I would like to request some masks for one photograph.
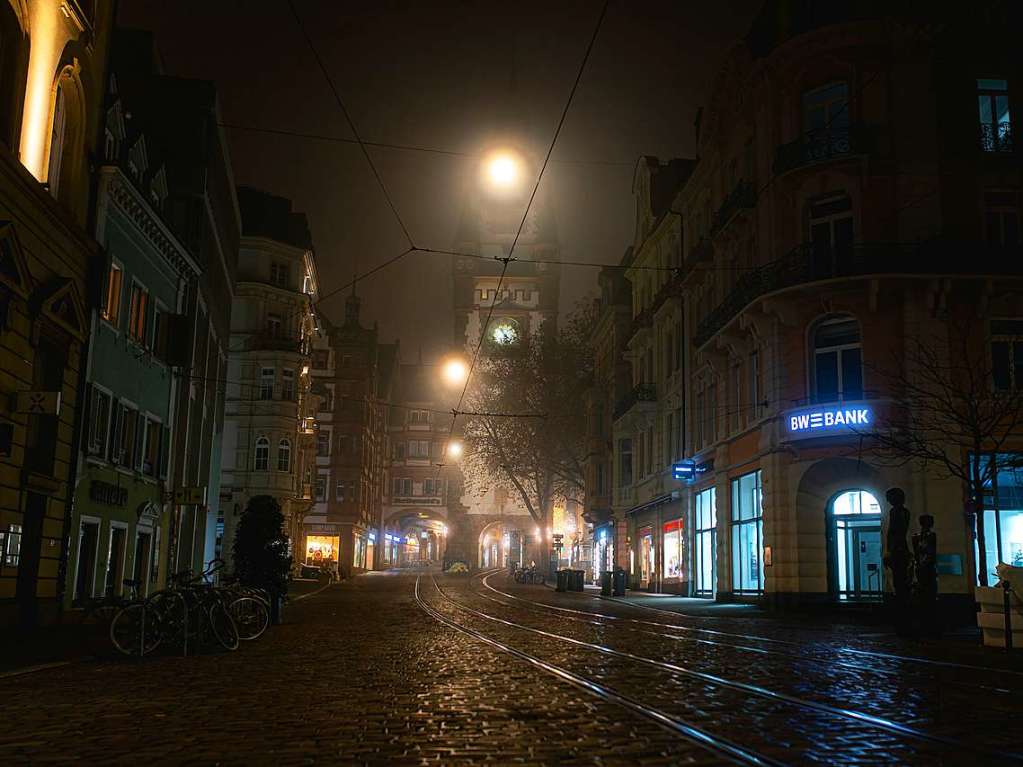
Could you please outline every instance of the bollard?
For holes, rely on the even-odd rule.
[[[1013,649],[1012,623],[1011,602],[1010,597],[1011,585],[1008,580],[1002,580],[1003,594],[1004,623],[1005,641],[1004,648],[1008,651]]]

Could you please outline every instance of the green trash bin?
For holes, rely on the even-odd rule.
[[[624,569],[618,568],[613,572],[612,595],[617,597],[626,596],[626,573]]]
[[[604,571],[601,575],[601,596],[612,596],[612,587],[613,571]]]
[[[561,592],[565,592],[568,590],[569,578],[569,571],[563,569],[556,572],[556,591]]]
[[[571,570],[571,581],[570,590],[578,592],[583,592],[585,589],[585,570]]]

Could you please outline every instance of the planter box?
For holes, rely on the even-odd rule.
[[[977,615],[977,625],[982,629],[984,646],[1005,648],[1004,591],[999,587],[977,587],[975,594],[981,610]],[[1015,595],[1010,595],[1012,640],[1014,649],[1023,649],[1023,609]]]

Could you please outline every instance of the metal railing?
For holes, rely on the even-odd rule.
[[[255,335],[247,340],[246,349],[250,351],[256,350],[292,352],[302,354],[308,353],[307,345],[302,339],[293,337],[279,336],[264,332]]]
[[[1014,151],[1013,131],[1011,122],[1000,122],[996,124],[981,124],[979,141],[981,150],[985,152],[1010,152]]]
[[[756,190],[748,181],[740,181],[732,191],[728,194],[715,214],[711,232],[716,233],[723,229],[740,210],[753,208],[757,202]]]
[[[614,418],[617,419],[623,415],[638,402],[655,402],[657,398],[656,389],[656,385],[651,383],[644,383],[636,386],[617,402],[614,412]]]
[[[869,153],[873,147],[869,131],[861,123],[844,127],[833,126],[826,130],[808,132],[794,141],[778,147],[772,171],[777,175],[799,167],[842,157]]]
[[[761,296],[790,287],[837,278],[892,274],[1006,275],[1023,276],[1023,250],[1020,246],[996,247],[984,244],[935,241],[919,244],[883,243],[865,243],[836,248],[819,246],[811,243],[798,246],[781,259],[744,273],[723,301],[698,323],[693,341],[698,348],[703,345],[747,306]]]

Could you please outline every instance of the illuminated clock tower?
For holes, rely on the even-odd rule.
[[[535,180],[536,167],[525,155],[509,147],[497,147],[486,155],[466,184],[466,199],[453,250],[484,258],[453,256],[454,345],[471,355],[478,345],[481,333],[485,334],[483,353],[499,348],[512,349],[525,342],[542,328],[552,331],[558,318],[560,267],[555,262],[561,258],[553,212],[541,189],[534,202],[512,255],[517,260],[510,263],[503,280],[500,279],[503,258],[508,256]],[[484,328],[488,315],[492,315],[489,326]]]
[[[560,251],[553,212],[541,189],[531,208],[508,267],[502,280],[502,259],[508,256],[536,178],[537,167],[522,153],[504,144],[489,151],[467,181],[464,208],[452,250],[470,255],[452,257],[454,312],[454,348],[471,358],[482,338],[481,355],[513,353],[538,333],[555,331],[559,305]],[[544,546],[530,515],[514,494],[496,486],[480,496],[470,493],[461,496],[461,514],[450,518],[453,529],[448,548],[452,555],[478,567],[503,566],[517,562],[524,564],[543,555]]]

